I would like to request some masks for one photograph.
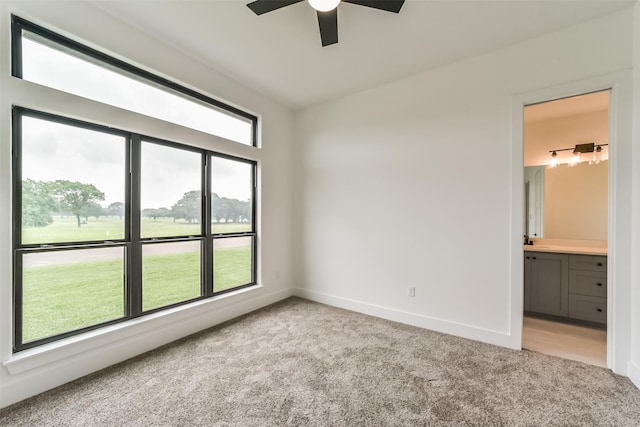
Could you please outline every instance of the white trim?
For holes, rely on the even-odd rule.
[[[122,108],[114,106],[25,80],[9,76],[3,88],[5,92],[4,96],[14,105],[56,115],[122,130],[128,132],[136,132],[148,136],[179,143],[190,146],[205,149],[254,160],[260,160],[263,152],[256,147],[186,127]]]
[[[301,288],[294,288],[293,295],[317,302],[365,314],[381,318],[427,329],[447,334],[501,346],[509,346],[509,336],[504,332],[481,328],[471,325],[459,323],[420,314],[399,310],[355,300]]]
[[[524,144],[523,140],[524,130],[524,110],[525,100],[520,97],[512,97],[512,176],[510,182],[512,196],[510,226],[511,231],[510,248],[510,278],[511,282],[510,291],[510,317],[509,330],[510,340],[509,347],[518,350],[522,349],[522,336],[524,301],[524,252],[522,247],[524,231],[523,214],[524,204]]]
[[[214,299],[200,301],[145,318],[135,319],[109,328],[78,336],[16,354],[3,364],[14,377],[0,385],[0,407],[4,407],[39,393],[154,349],[179,339],[292,296],[292,289],[288,288],[268,293],[262,286],[240,290]]]
[[[640,389],[640,368],[637,364],[632,361],[629,362],[628,371],[628,375],[630,379],[634,384],[636,387]]]
[[[611,89],[609,134],[610,154],[609,160],[608,245],[608,281],[610,285],[608,291],[607,364],[614,372],[625,375],[628,367],[630,345],[629,340],[630,314],[629,297],[630,261],[628,255],[630,248],[629,232],[631,225],[629,214],[630,208],[626,208],[630,167],[621,167],[620,163],[628,163],[631,148],[629,143],[631,127],[631,101],[632,75],[630,69],[589,79],[515,95],[512,98],[512,132],[511,247],[510,256],[511,260],[510,333],[511,338],[510,347],[521,348],[522,340],[523,305],[523,249],[522,245],[523,225],[522,221],[523,183],[523,109],[525,105],[592,92]]]

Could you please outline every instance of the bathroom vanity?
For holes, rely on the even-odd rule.
[[[607,318],[607,257],[605,248],[589,248],[534,245],[524,247],[524,275],[525,311],[602,324],[606,324]]]

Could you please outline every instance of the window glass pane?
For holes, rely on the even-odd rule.
[[[141,165],[141,234],[143,238],[156,237],[201,235],[201,158],[201,154],[157,144],[144,142],[142,146]]]
[[[23,343],[124,317],[124,247],[119,247],[58,251],[27,254],[23,255]]]
[[[143,246],[143,311],[195,298],[201,295],[201,256],[201,241],[192,242],[181,242],[148,244]]]
[[[253,282],[252,275],[253,241],[253,236],[214,239],[214,292],[218,292]]]
[[[253,166],[248,163],[217,157],[212,157],[211,166],[212,181],[211,216],[213,233],[225,233],[248,232],[253,231],[252,211],[253,183]]]
[[[253,145],[252,121],[158,85],[76,52],[27,31],[23,31],[22,44],[22,57],[23,79],[101,102],[235,141],[247,145]]]
[[[125,161],[126,141],[124,137],[32,117],[22,116],[22,244],[112,240],[124,238]]]

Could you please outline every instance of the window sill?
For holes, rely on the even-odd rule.
[[[12,354],[10,358],[1,364],[13,375],[17,375],[73,357],[92,357],[109,345],[138,347],[145,344],[139,344],[141,335],[147,336],[154,331],[163,330],[163,335],[166,328],[175,328],[190,321],[195,317],[206,316],[207,320],[211,319],[212,323],[204,328],[213,326],[228,319],[219,320],[211,314],[213,308],[225,311],[235,305],[246,301],[254,297],[264,286],[256,285],[209,299],[198,301],[106,327]],[[221,307],[222,302],[233,298],[232,302]],[[161,343],[146,350],[140,351],[135,354],[141,353],[166,343]],[[185,336],[195,332],[185,329]],[[238,315],[231,315],[231,319]],[[134,355],[128,355],[125,359]],[[169,342],[178,338],[173,338]]]

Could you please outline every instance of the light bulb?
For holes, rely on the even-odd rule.
[[[558,156],[557,158],[557,154],[554,150],[552,153],[552,157],[549,164],[549,168],[555,168],[559,163]]]
[[[580,154],[574,153],[570,160],[569,165],[570,166],[576,166],[580,161]]]
[[[341,0],[308,0],[308,3],[316,10],[321,12],[325,12],[330,11],[336,8],[339,4]]]

